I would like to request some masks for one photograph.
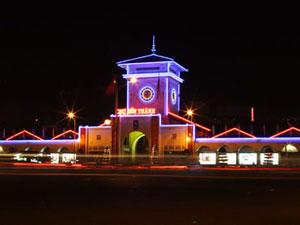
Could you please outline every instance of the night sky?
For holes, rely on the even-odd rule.
[[[156,44],[157,54],[173,58],[180,64],[189,69],[189,73],[181,73],[184,80],[181,91],[182,108],[193,105],[198,108],[196,121],[209,125],[213,123],[245,123],[250,121],[250,107],[255,107],[255,117],[257,121],[265,121],[271,123],[284,123],[288,121],[296,126],[300,118],[299,95],[300,82],[298,77],[300,73],[299,62],[300,43],[299,26],[295,14],[280,7],[276,10],[271,8],[257,10],[261,7],[252,7],[228,8],[198,5],[185,7],[180,5],[170,8],[162,7],[149,2],[133,7],[120,7],[105,5],[48,5],[44,2],[41,6],[27,1],[26,5],[9,6],[1,9],[0,35],[0,78],[1,96],[0,127],[31,128],[35,126],[54,126],[61,127],[68,126],[64,113],[69,109],[78,110],[78,125],[97,125],[114,112],[114,96],[105,96],[105,89],[116,75],[121,87],[124,83],[121,76],[123,71],[115,65],[119,61],[151,53],[152,35],[156,35]],[[125,86],[120,91],[120,106],[125,105]]]

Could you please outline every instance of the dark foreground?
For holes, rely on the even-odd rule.
[[[104,170],[90,170],[72,169],[66,170],[58,169],[36,170],[32,169],[20,170],[1,168],[1,183],[0,187],[1,195],[0,214],[1,224],[70,224],[74,225],[79,224],[126,224],[135,225],[158,224],[165,225],[206,224],[299,224],[300,196],[300,171],[236,171],[168,170],[162,171],[122,170],[118,171]]]

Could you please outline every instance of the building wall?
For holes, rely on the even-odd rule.
[[[178,113],[180,106],[180,83],[172,78],[168,78],[168,111],[172,112],[173,113],[178,114]],[[172,101],[172,91],[174,88],[176,95],[176,100],[174,104]]]
[[[129,95],[128,100],[129,104],[129,108],[133,107],[134,108],[154,108],[156,109],[156,113],[161,113],[162,115],[165,113],[164,109],[165,99],[165,95],[166,79],[167,78],[164,77],[160,78],[139,78],[137,82],[136,83],[132,83],[128,82],[129,86]],[[146,86],[150,86],[155,91],[155,95],[154,99],[150,102],[147,103],[141,100],[140,95],[140,90]]]
[[[102,127],[88,127],[87,130],[87,146],[86,146],[88,154],[95,152],[102,152],[107,145],[111,150],[112,142],[111,127],[109,126],[104,126]]]
[[[188,148],[188,143],[187,139],[188,135],[188,126],[183,125],[185,126],[161,126],[160,129],[160,145],[161,153],[165,152],[166,151],[183,151]]]
[[[222,146],[226,146],[230,149],[235,152],[238,152],[239,149],[244,146],[248,146],[253,150],[257,152],[259,152],[262,148],[266,146],[270,146],[273,150],[277,152],[281,152],[283,148],[289,144],[293,145],[294,146],[300,151],[300,138],[219,138],[198,138],[200,139],[196,139],[194,150],[196,151],[200,148],[204,146],[208,146],[211,150],[216,151]]]
[[[130,132],[135,131],[139,131],[145,134],[145,135],[149,142],[150,145],[151,141],[151,116],[135,116],[133,117],[120,117],[120,121],[119,138],[119,149],[122,149],[122,146],[125,138]]]
[[[42,148],[47,147],[48,147],[51,153],[54,153],[58,151],[58,149],[62,148],[62,147],[66,148],[70,152],[74,151],[74,147],[75,147],[75,151],[77,151],[79,142],[78,140],[75,140],[75,146],[74,144],[74,140],[69,140],[21,140],[1,141],[0,142],[0,146],[3,150],[5,152],[9,152],[9,150],[13,148],[16,152],[20,152],[25,150],[27,147],[31,147],[31,150],[39,152]]]

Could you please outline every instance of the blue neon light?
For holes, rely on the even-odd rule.
[[[267,137],[249,138],[237,138],[233,137],[231,138],[197,138],[195,139],[195,143],[279,143],[300,142],[300,138],[298,137],[285,137],[271,138]]]
[[[176,103],[177,98],[177,94],[175,88],[172,88],[171,93],[171,100],[173,105],[177,104]]]
[[[27,145],[27,144],[34,145],[41,145],[39,144],[45,145],[62,144],[70,144],[74,143],[74,139],[61,139],[59,140],[16,140],[0,141],[0,144],[5,144],[18,145],[22,144]],[[79,142],[79,139],[76,139],[75,142]]]
[[[153,88],[149,86],[144,86],[144,87],[140,89],[139,96],[142,101],[146,103],[148,103],[152,102],[155,97],[155,92]]]
[[[130,79],[134,77],[135,78],[156,78],[158,77],[157,73],[150,74],[148,73],[145,73],[141,74],[124,74],[122,75],[124,79]],[[184,80],[178,76],[177,76],[172,73],[159,73],[159,76],[162,77],[171,77],[177,81],[181,83],[183,83]]]

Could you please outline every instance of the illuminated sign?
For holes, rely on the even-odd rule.
[[[279,163],[279,154],[277,153],[261,153],[260,156],[260,161],[261,165],[278,165]]]
[[[216,153],[207,153],[203,152],[205,153],[199,153],[199,163],[203,165],[215,165],[216,163]]]
[[[128,111],[125,107],[124,109],[117,109],[117,115],[137,115],[150,114],[154,114],[156,113],[156,109],[154,108],[129,108]]]
[[[59,153],[51,153],[50,155],[51,163],[59,163]]]
[[[257,153],[239,153],[239,164],[242,165],[256,165],[257,163]]]
[[[65,163],[76,163],[76,154],[72,153],[63,153],[62,156],[62,162]]]
[[[218,163],[223,164],[232,165],[236,165],[236,153],[227,153],[223,154],[219,154],[218,157]]]

